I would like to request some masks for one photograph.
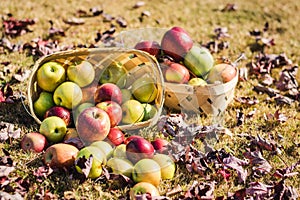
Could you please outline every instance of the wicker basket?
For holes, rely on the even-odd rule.
[[[154,117],[146,121],[125,125],[121,125],[118,127],[124,131],[129,130],[133,130],[145,127],[150,126],[156,123],[162,111],[164,103],[164,91],[165,93],[163,77],[159,65],[154,57],[150,56],[149,54],[142,51],[136,50],[127,50],[119,48],[96,48],[94,49],[84,49],[74,50],[59,52],[46,56],[40,59],[36,62],[29,80],[28,89],[27,93],[30,112],[32,116],[39,125],[41,123],[41,119],[38,118],[34,111],[33,105],[35,100],[38,98],[39,94],[42,90],[38,87],[37,82],[37,70],[45,63],[49,61],[55,61],[60,63],[66,68],[71,61],[86,60],[93,64],[95,68],[96,72],[100,73],[104,71],[109,64],[114,61],[121,62],[126,69],[129,75],[128,76],[133,78],[138,77],[149,76],[154,79],[154,83],[155,82],[158,89],[158,94],[154,102],[158,112]]]
[[[234,96],[234,92],[236,85],[238,81],[238,73],[233,80],[224,84],[209,84],[205,86],[193,86],[185,84],[178,84],[165,82],[166,89],[165,96],[165,106],[169,108],[177,110],[186,111],[190,111],[198,113],[204,113],[212,116],[217,118],[225,111],[229,104],[232,100]],[[146,28],[144,29],[140,29],[125,31],[121,32],[116,38],[116,43],[120,46],[124,48],[133,48],[135,44],[143,40],[150,40],[160,43],[161,40],[164,34],[168,29],[162,28]]]

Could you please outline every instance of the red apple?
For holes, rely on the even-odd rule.
[[[121,105],[122,101],[122,93],[120,89],[116,84],[110,83],[105,83],[99,86],[98,87],[95,93],[94,98],[95,103],[98,103],[104,101],[114,101],[119,104]]]
[[[160,138],[156,138],[156,139],[151,142],[151,143],[156,151],[156,152],[160,153],[164,153],[166,152],[168,148],[167,147],[169,143],[167,140]]]
[[[111,128],[117,125],[121,122],[122,118],[122,110],[121,106],[117,103],[113,101],[104,101],[99,103],[95,106],[105,111],[108,115],[110,119]]]
[[[116,146],[117,146],[123,143],[125,138],[124,134],[119,128],[115,127],[113,127],[112,129],[111,127],[109,134],[108,132],[107,138],[109,141],[111,143]]]
[[[144,138],[142,136],[136,135],[132,135],[130,136],[126,138],[125,137],[124,144],[126,144],[127,145],[132,139],[137,138]]]
[[[173,63],[175,62],[171,63],[170,63],[168,67],[166,67],[164,71],[164,75],[165,79],[167,82],[176,83],[184,84],[188,82],[190,78],[189,70],[183,65],[178,63]]]
[[[60,106],[54,106],[52,107],[46,111],[45,116],[44,114],[44,119],[51,116],[56,116],[61,118],[61,120],[62,118],[68,127],[71,123],[71,114],[70,110],[67,109],[67,108]]]
[[[26,151],[32,151],[38,153],[42,152],[47,145],[48,143],[45,136],[37,132],[30,132],[26,134],[25,134],[22,139],[21,142],[21,148]]]
[[[193,45],[193,41],[189,35],[183,28],[179,27],[173,27],[165,33],[162,39],[161,43],[161,47],[164,53],[172,57],[177,62],[182,60],[186,53],[190,50]]]
[[[156,56],[158,56],[160,53],[160,46],[158,42],[154,41],[141,41],[136,44],[134,48],[140,50],[147,52],[151,55]]]
[[[154,155],[154,148],[151,143],[147,140],[143,138],[133,138],[126,146],[126,155],[127,157],[131,162],[135,163],[144,158],[149,158],[151,159]]]
[[[86,145],[88,145],[96,141],[100,141],[105,139],[107,136],[110,130],[110,120],[108,114],[103,110],[99,108],[94,106],[95,107],[90,107],[86,109],[80,113],[77,119],[76,126],[78,134],[81,139],[84,143]]]
[[[51,167],[60,168],[69,167],[73,165],[75,161],[77,154],[79,150],[75,147],[72,145],[62,143],[59,143],[52,145],[46,149],[43,158],[45,164],[50,166]]]
[[[82,92],[82,101],[80,102],[84,103],[89,102],[94,103],[94,95],[97,89],[98,84],[95,84],[93,83],[85,87],[83,87],[81,88]]]
[[[212,67],[213,68],[209,71],[207,79],[209,83],[214,83],[218,82],[225,83],[230,81],[235,77],[237,73],[237,68],[232,65],[224,63],[220,63],[222,64],[218,64]]]

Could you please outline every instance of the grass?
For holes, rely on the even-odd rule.
[[[266,53],[278,54],[283,52],[297,65],[300,61],[300,39],[297,34],[300,21],[300,16],[296,14],[300,9],[300,4],[296,1],[291,0],[279,1],[267,0],[261,1],[257,0],[249,1],[236,0],[234,3],[238,6],[236,11],[226,12],[220,10],[231,1],[215,0],[206,0],[198,1],[184,0],[180,1],[170,0],[159,0],[145,1],[146,5],[137,9],[131,9],[136,1],[121,1],[113,0],[109,1],[91,0],[72,1],[68,0],[53,1],[41,0],[22,1],[14,0],[3,0],[0,5],[0,13],[3,17],[10,12],[16,19],[33,18],[39,19],[35,25],[30,26],[31,32],[10,40],[14,43],[24,43],[38,37],[46,37],[50,27],[49,20],[53,21],[55,27],[66,30],[66,37],[59,37],[60,44],[92,44],[98,31],[102,32],[110,28],[110,23],[103,22],[101,16],[84,18],[86,24],[78,26],[71,26],[64,23],[63,19],[73,17],[78,9],[89,11],[93,7],[102,8],[107,13],[116,17],[121,16],[125,18],[128,23],[128,28],[122,28],[116,25],[117,33],[123,30],[148,27],[168,28],[174,26],[180,26],[186,29],[195,41],[202,43],[206,43],[211,40],[214,33],[214,29],[218,27],[227,27],[230,38],[226,39],[230,44],[229,48],[213,55],[215,58],[224,57],[234,60],[241,52],[245,53],[247,59],[240,62],[239,67],[245,67],[255,56],[258,52],[251,52],[250,47],[256,42],[248,33],[256,28],[262,30],[265,23],[269,22],[269,29],[266,36],[274,38],[276,45],[265,49]],[[257,84],[256,76],[249,76],[249,80],[245,82],[239,82],[236,89],[236,97],[242,96],[257,97],[260,103],[253,106],[245,106],[237,102],[232,102],[226,112],[224,123],[233,134],[232,138],[224,137],[215,145],[216,149],[225,147],[236,155],[240,156],[248,141],[244,138],[238,137],[239,134],[248,134],[254,136],[258,135],[266,138],[270,135],[274,136],[276,141],[283,147],[282,155],[264,155],[268,160],[274,169],[289,166],[299,160],[300,126],[299,102],[279,107],[274,101],[266,101],[267,95],[258,95],[253,89],[253,84]],[[16,170],[13,175],[30,180],[30,189],[25,198],[31,199],[38,194],[49,192],[56,195],[57,199],[116,199],[128,193],[129,187],[113,187],[115,183],[88,180],[82,184],[76,179],[70,179],[71,173],[64,171],[58,171],[39,182],[32,173],[38,166],[42,166],[41,155],[21,151],[19,147],[20,139],[0,143],[0,147],[9,151],[13,160],[17,162]],[[9,122],[22,129],[22,134],[38,130],[38,126],[25,111],[20,101],[14,104],[0,104],[0,121]],[[184,166],[178,165],[177,173],[174,179],[162,182],[158,188],[163,196],[169,189],[180,185],[183,190],[187,190],[194,180],[204,180],[198,175],[187,172]],[[8,61],[18,69],[22,68],[31,69],[34,63],[33,58],[23,53],[13,52],[0,54],[0,62]],[[220,178],[215,190],[215,195],[225,195],[229,192],[233,192],[243,187],[232,180],[226,183]],[[237,108],[246,114],[257,108],[257,111],[253,118],[246,120],[242,126],[236,126],[236,116]],[[270,113],[274,114],[277,109],[289,118],[286,123],[279,123],[275,120],[266,120],[265,115]],[[11,81],[11,85],[15,93],[19,91],[26,94],[27,81],[21,82]],[[300,190],[299,174],[287,180],[289,184]],[[151,17],[144,17],[141,23],[139,18],[143,10],[150,11]],[[207,123],[205,116],[194,116],[193,121]],[[265,183],[270,183],[273,179],[270,174],[259,180]],[[12,74],[8,74],[6,78],[10,82]],[[0,71],[4,70],[4,66],[0,64]],[[278,138],[279,134],[283,136],[283,141]],[[298,72],[297,78],[299,83],[300,76]],[[300,172],[298,167],[295,171]]]

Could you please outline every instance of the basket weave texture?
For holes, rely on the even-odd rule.
[[[133,130],[145,127],[150,126],[156,123],[162,111],[164,103],[164,95],[165,89],[162,73],[156,59],[147,53],[139,50],[128,50],[120,48],[95,48],[91,49],[81,49],[58,52],[41,58],[36,62],[33,68],[33,71],[29,79],[28,89],[27,93],[28,99],[29,109],[32,116],[38,124],[41,124],[41,119],[35,114],[33,105],[39,96],[40,92],[42,91],[37,84],[37,70],[45,63],[51,61],[55,61],[62,64],[66,69],[69,64],[75,61],[80,61],[85,60],[90,62],[95,68],[96,73],[101,74],[111,62],[120,62],[128,72],[129,82],[125,84],[130,87],[130,81],[133,81],[141,77],[151,77],[156,84],[158,91],[157,97],[154,101],[154,105],[156,106],[158,112],[154,117],[146,121],[130,124],[120,125],[119,128],[124,131],[129,130]]]

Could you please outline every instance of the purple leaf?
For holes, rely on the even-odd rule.
[[[20,128],[19,128],[15,130],[14,126],[15,125],[10,123],[4,122],[0,122],[0,141],[5,141],[9,139],[10,138],[16,139],[20,138],[21,130]]]
[[[249,152],[244,152],[243,155],[250,160],[250,164],[253,165],[253,169],[255,173],[255,175],[263,175],[270,172],[272,168],[272,167],[266,159],[264,158],[263,157],[260,151],[256,150],[257,151]]]
[[[89,155],[91,156],[87,159],[86,160],[85,156],[81,157],[76,160],[75,161],[75,165],[79,167],[80,168],[82,172],[85,176],[87,178],[90,172],[92,165],[93,159],[93,155]]]
[[[253,196],[257,197],[256,198],[256,199],[260,199],[262,200],[269,195],[270,191],[274,188],[273,187],[272,185],[268,185],[258,182],[251,182],[249,187],[247,188],[246,189],[246,195]]]

